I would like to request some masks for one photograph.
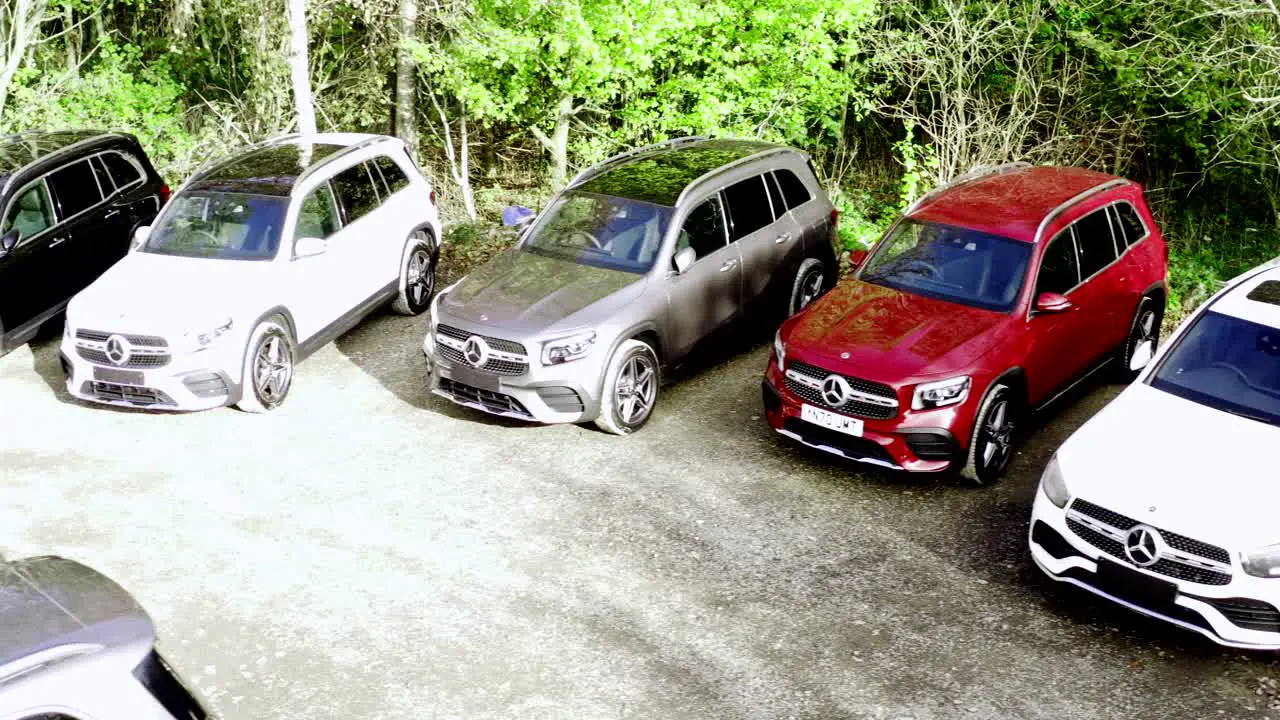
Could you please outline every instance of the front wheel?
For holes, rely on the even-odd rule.
[[[601,403],[600,413],[595,422],[600,429],[616,435],[628,435],[640,429],[649,419],[658,397],[660,385],[659,364],[656,354],[649,344],[633,339],[623,342],[615,352],[608,365]]]
[[[1022,411],[1015,392],[1009,386],[997,383],[989,391],[983,401],[977,416],[966,462],[961,474],[968,479],[980,485],[986,485],[997,481],[1005,472],[1012,457],[1016,429]]]
[[[797,272],[794,282],[787,309],[787,317],[795,315],[821,296],[825,280],[825,269],[821,261],[810,257],[803,262]]]
[[[294,347],[288,332],[279,320],[271,319],[261,323],[254,329],[247,346],[242,377],[243,386],[242,397],[236,406],[243,411],[253,413],[263,413],[273,410],[283,404],[291,387],[294,367]]]
[[[1118,365],[1116,376],[1118,381],[1127,384],[1132,382],[1150,362],[1158,345],[1162,314],[1162,309],[1153,297],[1147,296],[1142,299],[1135,314],[1130,331],[1117,355]]]
[[[435,264],[433,256],[433,245],[428,234],[420,230],[414,233],[408,245],[409,249],[402,266],[398,293],[391,307],[398,314],[413,316],[419,315],[429,307],[435,288]]]

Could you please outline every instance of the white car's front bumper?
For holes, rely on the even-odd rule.
[[[1138,612],[1199,633],[1222,645],[1240,648],[1264,650],[1280,649],[1280,581],[1249,576],[1240,568],[1238,559],[1230,556],[1230,580],[1224,584],[1207,584],[1189,581],[1139,568],[1124,558],[1108,553],[1084,539],[1067,524],[1067,510],[1054,506],[1040,490],[1036,492],[1028,539],[1031,554],[1038,567],[1054,580],[1075,585]],[[1152,593],[1162,582],[1176,586],[1176,592],[1160,597]],[[1099,575],[1099,565],[1114,562],[1109,575]]]
[[[195,411],[225,406],[239,400],[242,357],[236,345],[225,341],[198,353],[184,353],[176,349],[158,346],[132,346],[133,357],[119,366],[104,357],[105,342],[65,334],[60,349],[67,390],[73,396],[81,400],[123,407],[181,411]]]

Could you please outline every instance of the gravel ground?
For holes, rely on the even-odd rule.
[[[62,390],[53,338],[0,358],[0,552],[9,557],[53,553],[80,560],[119,580],[151,611],[162,633],[162,648],[226,718],[952,718],[1274,718],[1280,665],[1269,655],[1235,653],[1039,579],[1024,547],[1027,518],[1040,470],[1055,446],[1118,391],[1098,386],[1070,400],[1036,432],[1005,482],[976,490],[954,480],[874,473],[780,441],[759,419],[759,378],[769,350],[761,343],[674,382],[644,432],[622,439],[577,426],[539,427],[488,419],[431,397],[424,388],[419,347],[424,321],[379,314],[302,364],[289,402],[277,413],[256,417],[230,410],[183,415],[121,411],[74,404]]]

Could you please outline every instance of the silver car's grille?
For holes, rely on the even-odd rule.
[[[482,372],[503,376],[516,376],[526,374],[529,369],[529,361],[522,344],[512,341],[480,335],[476,335],[447,325],[439,325],[436,329],[436,345],[441,356],[450,363],[474,368]],[[478,338],[483,343],[474,343],[469,348],[472,338]]]
[[[169,347],[166,338],[156,336],[125,334],[119,334],[132,345],[148,347]],[[76,331],[76,338],[82,340],[103,343],[114,333],[81,329]]]
[[[526,348],[520,343],[508,340],[483,335],[479,335],[492,349],[511,354],[522,355],[528,355]],[[437,335],[446,337],[465,342],[469,338],[476,334],[448,325],[441,324],[436,327]]]
[[[476,369],[492,374],[506,376],[515,376],[525,374],[528,370],[528,363],[497,359],[491,357]],[[466,358],[462,350],[449,345],[443,340],[438,339],[437,347],[444,358],[451,363],[470,367],[474,367]]]
[[[898,415],[898,402],[896,393],[890,386],[822,369],[806,363],[792,360],[786,363],[786,383],[788,390],[811,403],[840,410],[849,414],[870,419],[891,419]],[[848,384],[854,395],[841,405],[832,405],[823,397],[822,384],[832,374],[841,376]]]
[[[1167,547],[1161,557],[1155,564],[1145,568],[1160,574],[1194,583],[1210,585],[1227,585],[1231,579],[1230,553],[1223,548],[1155,527]],[[1125,539],[1131,529],[1143,523],[1136,520],[1081,499],[1074,499],[1067,512],[1067,527],[1079,537],[1107,554],[1131,564],[1125,549]]]
[[[80,329],[75,332],[76,353],[83,359],[94,364],[110,367],[145,369],[162,367],[168,364],[171,358],[168,348],[168,342],[162,337],[142,335],[122,334]],[[108,340],[116,335],[124,341],[109,352]],[[112,352],[118,353],[119,362],[112,360]]]

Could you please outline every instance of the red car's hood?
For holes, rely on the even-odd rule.
[[[787,344],[796,348],[797,354],[859,368],[856,374],[890,382],[963,370],[998,342],[1008,319],[1007,315],[934,299],[856,280],[850,279],[841,283],[798,317],[786,336]]]

